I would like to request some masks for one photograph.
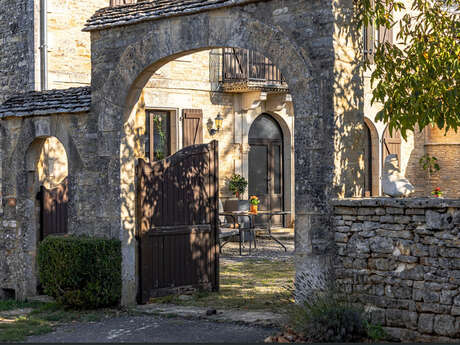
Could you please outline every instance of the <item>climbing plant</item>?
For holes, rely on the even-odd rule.
[[[406,8],[403,2],[398,0],[355,0],[357,21],[361,29],[370,25],[389,31],[392,27],[399,29],[394,42],[377,42],[374,48],[373,58],[375,66],[372,73],[371,82],[373,89],[372,103],[380,103],[384,106],[377,114],[376,119],[388,123],[390,130],[399,129],[406,140],[406,132],[432,125],[447,131],[451,129],[456,131],[460,125],[460,0],[412,0],[412,5]],[[365,65],[370,66],[368,59]]]

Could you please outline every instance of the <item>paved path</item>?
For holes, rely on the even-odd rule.
[[[58,327],[55,332],[39,336],[28,337],[28,342],[34,343],[47,342],[59,343],[64,342],[147,342],[151,343],[164,342],[205,342],[209,343],[230,342],[263,342],[265,338],[276,333],[276,329],[241,325],[229,323],[218,323],[205,320],[190,320],[175,318],[163,318],[156,316],[124,316],[99,322],[83,323],[75,323]]]

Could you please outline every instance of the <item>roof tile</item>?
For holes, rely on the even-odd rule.
[[[84,31],[99,30],[117,26],[128,25],[144,21],[157,19],[167,17],[184,15],[206,11],[219,8],[241,5],[254,2],[267,1],[265,0],[157,0],[148,2],[141,2],[134,4],[116,6],[103,8],[99,10],[89,19],[85,25]]]
[[[91,91],[90,87],[77,87],[67,89],[42,91],[38,92],[36,91],[19,94],[8,99],[0,106],[0,118],[15,117],[21,117],[62,113],[68,113],[85,112],[89,111],[91,103]]]

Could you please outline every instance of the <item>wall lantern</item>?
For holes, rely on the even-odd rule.
[[[207,124],[207,128],[210,135],[213,136],[222,129],[223,123],[223,118],[219,112],[214,121],[214,122],[210,119],[208,119]],[[215,129],[213,128],[214,124],[216,128]]]

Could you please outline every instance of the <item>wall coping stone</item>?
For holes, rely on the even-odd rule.
[[[123,5],[103,8],[97,11],[87,22],[83,31],[89,31],[100,30],[120,26],[135,24],[141,22],[155,20],[162,18],[187,15],[228,7],[238,6],[268,0],[175,0],[162,0],[164,1],[141,2],[134,4]]]
[[[431,198],[427,197],[423,198],[402,198],[380,197],[374,198],[341,198],[332,199],[332,205],[336,207],[384,207],[407,208],[446,208],[450,207],[455,208],[460,208],[460,199],[444,198]]]

